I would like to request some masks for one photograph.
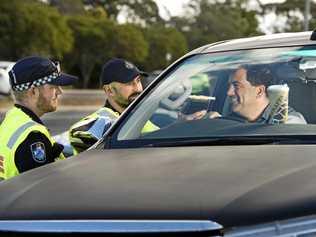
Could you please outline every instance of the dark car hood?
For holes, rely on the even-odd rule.
[[[1,197],[0,202],[0,219],[6,219],[174,219],[210,219],[226,227],[266,222],[316,213],[316,188],[315,179],[316,149],[314,145],[263,145],[259,146],[242,146],[158,148],[86,151],[78,156],[33,170],[0,184]]]

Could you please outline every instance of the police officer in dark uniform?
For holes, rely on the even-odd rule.
[[[40,118],[44,113],[56,111],[58,103],[58,98],[62,93],[61,86],[73,84],[78,78],[61,72],[59,63],[42,57],[33,56],[24,58],[17,62],[9,73],[10,78],[10,82],[16,102],[13,108],[8,111],[0,127],[0,179],[8,179],[26,171],[65,158],[62,154],[63,146],[55,142]]]

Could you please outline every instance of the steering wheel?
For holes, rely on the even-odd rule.
[[[174,110],[180,107],[190,95],[192,91],[192,85],[190,80],[189,79],[185,79],[178,83],[178,85],[176,85],[174,89],[169,96],[165,98],[160,101],[160,106],[162,106],[162,107],[170,110]]]

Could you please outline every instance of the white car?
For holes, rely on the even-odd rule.
[[[9,77],[8,73],[11,68],[13,67],[14,63],[15,62],[5,61],[0,61],[0,95],[10,95],[11,86],[10,85],[9,81]]]

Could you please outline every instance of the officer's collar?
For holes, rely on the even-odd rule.
[[[114,108],[113,107],[108,101],[107,99],[104,106],[105,107],[110,108],[110,109],[119,114],[122,114]]]
[[[43,125],[44,125],[40,118],[31,110],[28,108],[19,104],[14,104],[15,107],[20,109],[26,114],[34,121]]]

